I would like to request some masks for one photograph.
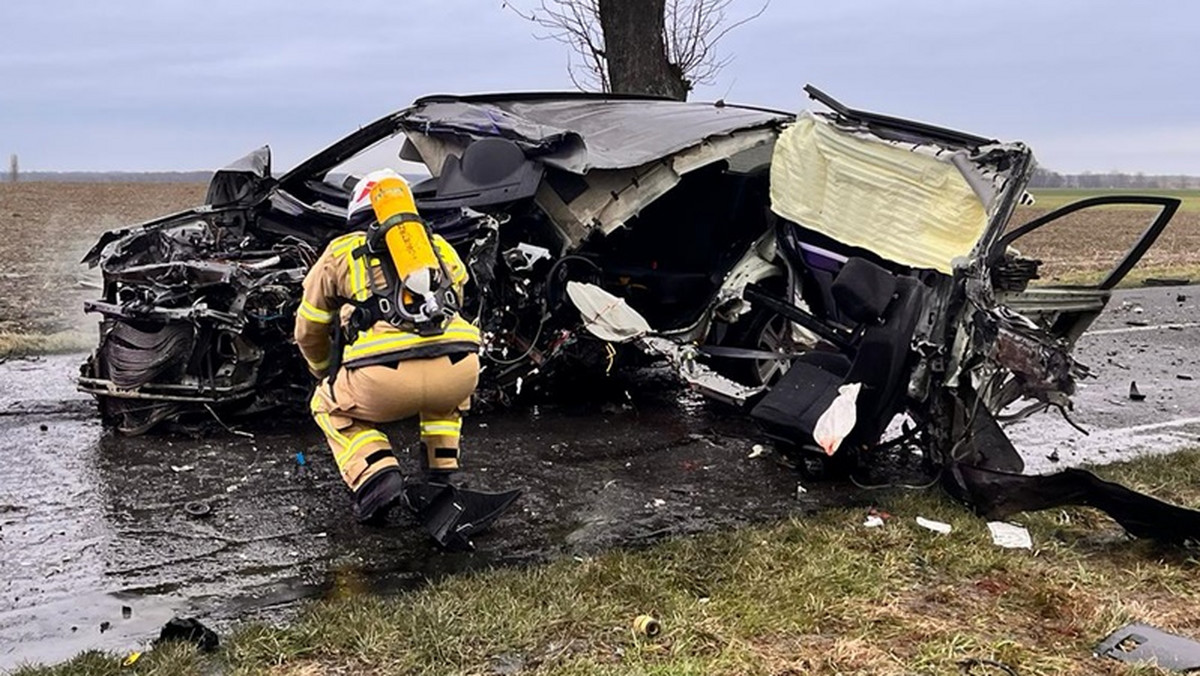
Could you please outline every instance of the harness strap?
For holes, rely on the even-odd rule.
[[[330,398],[336,403],[336,396],[334,390],[334,383],[342,366],[344,349],[348,345],[352,345],[358,338],[359,334],[374,324],[379,313],[378,298],[373,296],[365,300],[347,299],[347,303],[355,306],[345,326],[340,322],[334,322],[334,329],[329,362],[328,381]]]

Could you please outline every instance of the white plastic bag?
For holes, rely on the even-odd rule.
[[[1033,545],[1030,534],[1025,527],[1010,523],[993,521],[987,523],[994,544],[1003,548],[1018,549],[1032,549]]]
[[[862,383],[849,383],[839,387],[839,394],[831,403],[829,407],[817,420],[813,434],[815,440],[828,456],[832,456],[838,449],[841,443],[854,427],[856,422],[856,401],[862,387]]]

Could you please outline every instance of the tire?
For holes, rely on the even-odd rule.
[[[791,324],[782,316],[766,309],[757,307],[728,326],[718,345],[783,353],[792,352],[796,349],[791,333]],[[730,358],[713,359],[713,368],[722,375],[744,385],[755,387],[774,384],[790,368],[790,362],[779,360],[765,360]],[[768,285],[772,290],[779,291],[777,283]]]

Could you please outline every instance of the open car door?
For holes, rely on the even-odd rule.
[[[1170,221],[1181,204],[1177,198],[1145,195],[1108,195],[1088,198],[1061,207],[1006,232],[994,245],[990,259],[994,270],[1014,261],[1014,249],[1036,257],[1038,244],[1044,245],[1056,236],[1078,237],[1079,229],[1070,228],[1069,220],[1089,217],[1088,237],[1100,242],[1142,229],[1124,254],[1116,254],[1113,264],[1104,273],[1082,277],[1068,269],[1052,270],[1047,284],[1035,285],[1020,291],[1000,292],[997,301],[1038,323],[1054,336],[1072,345],[1101,313],[1111,296],[1111,292],[1143,257]],[[1097,244],[1090,255],[1106,255]],[[1086,243],[1078,242],[1080,254],[1085,256]]]

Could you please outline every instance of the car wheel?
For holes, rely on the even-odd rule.
[[[785,354],[794,352],[796,348],[790,323],[783,316],[762,308],[756,308],[729,327],[722,344],[728,346]],[[735,381],[748,386],[773,385],[790,368],[790,362],[785,360],[726,358],[714,359],[714,367],[718,372]]]

